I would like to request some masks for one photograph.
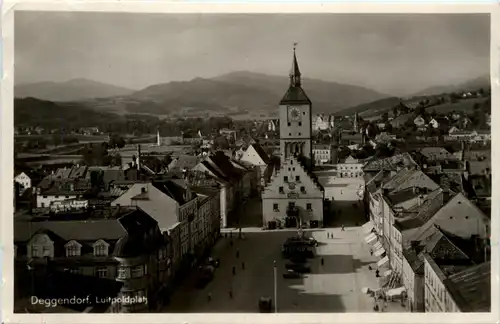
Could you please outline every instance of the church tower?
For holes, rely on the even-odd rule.
[[[280,163],[279,168],[275,168],[273,176],[262,193],[262,214],[264,227],[274,228],[278,222],[287,227],[300,227],[305,226],[314,227],[323,226],[323,211],[324,189],[312,171],[313,166],[312,145],[311,135],[312,131],[311,103],[301,86],[301,75],[295,51],[295,43],[293,51],[292,67],[289,75],[290,79],[288,89],[279,104],[280,132]]]
[[[312,168],[313,162],[311,133],[312,135],[312,125],[311,102],[301,86],[301,74],[296,55],[296,44],[294,44],[292,65],[289,76],[289,86],[287,91],[281,101],[279,106],[280,128],[280,152],[282,161],[291,156],[302,157],[308,170]]]

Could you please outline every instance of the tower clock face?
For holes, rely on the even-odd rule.
[[[300,110],[296,107],[288,106],[288,117],[289,121],[299,121],[301,117],[301,115]]]

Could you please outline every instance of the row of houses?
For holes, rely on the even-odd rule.
[[[189,187],[181,178],[161,181],[133,182],[122,195],[103,208],[96,207],[80,211],[37,214],[27,219],[15,219],[14,237],[16,266],[19,271],[16,290],[16,300],[21,302],[31,295],[49,293],[60,297],[70,293],[81,295],[95,288],[95,293],[108,297],[116,297],[124,302],[108,303],[108,312],[139,312],[151,310],[160,305],[175,287],[175,282],[198,260],[211,248],[220,234],[220,191]],[[77,286],[68,291],[58,291],[61,286],[41,286],[46,278],[61,280],[68,276],[72,277],[71,281],[89,281],[89,287]],[[91,309],[96,304],[87,304]],[[101,288],[109,286],[110,290]],[[109,283],[116,282],[118,286]]]
[[[460,170],[455,170],[455,174],[439,174],[432,177],[423,172],[411,155],[405,153],[385,159],[369,162],[364,169],[366,179],[365,204],[371,221],[364,226],[368,235],[365,240],[374,246],[375,254],[381,257],[378,268],[389,267],[385,284],[387,289],[400,288],[399,292],[406,291],[409,310],[417,312],[452,311],[460,312],[489,310],[490,305],[489,294],[490,289],[489,268],[490,251],[489,240],[491,230],[489,217],[468,198],[463,183],[463,176]]]

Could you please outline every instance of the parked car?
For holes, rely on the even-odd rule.
[[[283,274],[283,278],[286,279],[297,279],[302,277],[302,274],[293,270],[289,269],[288,271]]]
[[[299,273],[310,273],[311,271],[311,269],[309,265],[308,264],[300,263],[287,263],[286,266],[287,269],[292,270]]]
[[[266,297],[261,297],[259,300],[258,306],[260,314],[261,313],[268,313],[272,312],[272,300],[270,297],[264,296]]]

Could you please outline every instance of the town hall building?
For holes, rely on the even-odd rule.
[[[292,66],[290,73],[290,85],[279,105],[280,145],[280,168],[275,173],[262,194],[263,222],[265,227],[272,228],[279,223],[287,227],[307,226],[312,227],[318,227],[323,225],[323,210],[324,190],[312,172],[314,165],[314,157],[312,151],[312,103],[301,86],[301,76],[294,47]]]

